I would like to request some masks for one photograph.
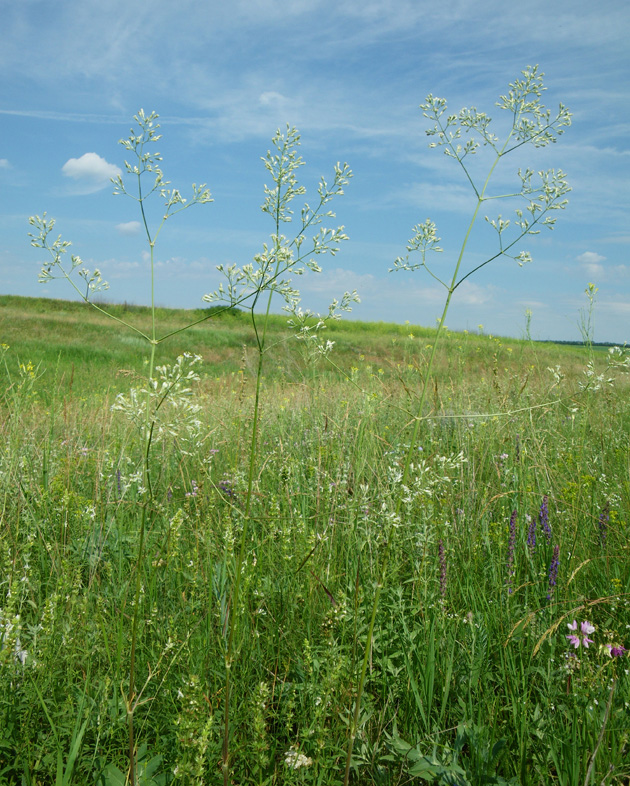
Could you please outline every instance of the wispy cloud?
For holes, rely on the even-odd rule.
[[[120,235],[125,236],[133,236],[138,235],[141,231],[142,227],[139,221],[131,221],[116,225],[116,230]]]
[[[110,115],[91,113],[65,112],[53,110],[6,109],[0,109],[0,115],[66,122],[91,123],[107,123],[114,124],[127,123],[128,119],[127,115]]]
[[[587,265],[595,265],[599,263],[604,261],[606,257],[595,252],[587,251],[579,255],[575,260],[582,264]]]

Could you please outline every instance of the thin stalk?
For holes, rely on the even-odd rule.
[[[234,588],[232,595],[232,613],[229,619],[229,629],[225,660],[226,669],[224,707],[224,731],[222,751],[223,786],[229,785],[229,716],[231,692],[231,669],[233,665],[235,622],[240,597],[241,579],[250,519],[256,461],[263,365],[267,331],[269,320],[273,291],[270,290],[262,326],[262,335],[259,334],[256,322],[255,309],[261,290],[255,296],[250,309],[250,313],[258,347],[258,356],[251,440],[249,454],[248,477],[243,526],[235,568],[236,572]],[[280,262],[276,253],[276,267],[275,276],[277,276]],[[276,237],[278,237],[279,219],[276,223],[277,228]]]
[[[403,487],[407,484],[414,450],[417,442],[424,409],[439,341],[444,327],[452,296],[456,288],[459,272],[470,236],[477,219],[478,213],[484,198],[485,192],[492,175],[511,137],[510,133],[490,169],[481,191],[477,197],[477,203],[463,241],[453,273],[429,359],[410,443],[407,453],[400,483]],[[343,786],[348,786],[352,753],[359,721],[360,709],[372,644],[376,616],[381,593],[388,568],[394,524],[400,513],[403,497],[399,495],[395,510],[395,515],[386,533],[386,543],[381,567],[373,601],[353,716],[351,722]]]
[[[129,737],[129,778],[131,786],[136,786],[135,739],[134,735],[135,665],[138,634],[140,597],[142,586],[142,563],[144,555],[146,526],[149,506],[152,501],[152,487],[150,477],[150,453],[154,422],[151,411],[151,384],[155,367],[156,337],[156,315],[154,291],[154,280],[155,276],[154,259],[155,238],[151,237],[145,212],[141,178],[138,177],[139,202],[143,221],[150,248],[150,274],[151,346],[149,363],[144,433],[145,439],[143,454],[143,483],[146,497],[142,508],[135,573],[134,609],[132,623],[127,710]]]

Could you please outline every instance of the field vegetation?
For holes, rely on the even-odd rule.
[[[246,314],[228,313],[186,335],[186,351],[202,356],[198,378],[189,384],[199,423],[192,452],[182,431],[159,441],[152,517],[142,564],[137,565],[138,512],[144,499],[134,427],[114,406],[117,394],[141,383],[142,358],[121,332],[83,303],[3,297],[0,302],[3,347],[2,418],[2,635],[0,675],[0,783],[115,783],[128,766],[127,695],[134,577],[142,575],[135,723],[141,783],[206,783],[221,777],[222,721],[227,617],[234,614],[237,664],[233,681],[231,778],[238,783],[338,783],[342,777],[357,663],[383,549],[383,521],[400,495],[404,496],[401,519],[394,528],[352,760],[352,776],[360,783],[405,783],[414,774],[441,782],[584,783],[589,767],[595,782],[623,783],[629,777],[628,662],[620,648],[630,647],[629,456],[628,376],[618,369],[614,385],[588,375],[589,349],[449,332],[443,342],[409,483],[402,489],[399,473],[434,331],[409,325],[335,323],[333,363],[306,357],[280,317],[272,319],[273,354],[265,376],[250,533],[242,569],[240,608],[230,609],[230,592],[242,519],[255,384]],[[591,623],[590,646],[575,648],[568,637],[573,621]],[[164,329],[175,329],[192,315],[163,310]],[[611,376],[606,352],[593,354],[595,375]],[[149,309],[126,308],[142,326]]]
[[[597,287],[589,283],[581,315],[582,347],[532,342],[526,317],[522,341],[447,329],[449,305],[463,281],[501,256],[525,265],[531,255],[515,246],[553,224],[570,190],[563,171],[518,170],[514,193],[492,193],[492,175],[505,156],[527,144],[537,148],[554,143],[571,121],[563,104],[554,115],[541,104],[542,73],[529,66],[498,101],[512,123],[502,141],[489,130],[490,118],[473,108],[449,115],[445,100],[429,95],[422,107],[433,143],[462,168],[472,192],[472,214],[448,277],[432,261],[441,250],[434,222],[420,223],[392,272],[420,270],[444,288],[444,307],[436,328],[338,321],[359,296],[346,292],[321,316],[302,309],[295,277],[322,272],[318,261],[348,239],[342,226],[325,228],[353,173],[340,163],[293,223],[293,201],[306,193],[297,181],[299,134],[290,126],[271,140],[262,208],[272,221],[273,233],[250,264],[219,266],[223,284],[201,300],[210,307],[187,312],[160,308],[154,299],[155,245],[165,223],[182,210],[212,202],[208,188],[194,185],[188,199],[163,180],[156,113],[138,112],[126,149],[126,178],[115,178],[115,193],[135,200],[148,241],[150,307],[107,304],[101,271],[86,269],[45,215],[31,217],[31,241],[42,253],[41,283],[63,278],[83,303],[0,296],[0,783],[15,786],[229,784],[400,785],[419,779],[438,786],[627,784],[630,777],[630,553],[629,353],[623,348],[594,347]],[[497,244],[483,263],[468,267],[467,246],[481,211],[516,204],[512,219],[486,217]],[[156,224],[144,203],[162,199]],[[489,159],[485,176],[468,157]]]

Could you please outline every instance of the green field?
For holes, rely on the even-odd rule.
[[[140,784],[218,784],[227,760],[232,784],[343,784],[349,733],[376,585],[382,583],[350,764],[350,783],[403,785],[412,779],[441,784],[624,784],[630,777],[630,688],[626,647],[630,649],[630,419],[627,366],[610,370],[607,351],[449,332],[442,338],[406,486],[401,476],[434,333],[429,328],[336,321],[326,332],[336,345],[329,360],[311,358],[280,316],[271,318],[261,391],[257,443],[251,456],[256,345],[247,313],[223,313],[159,345],[157,364],[172,364],[183,351],[202,356],[198,371],[172,409],[159,408],[151,446],[150,490],[144,487],[142,431],[115,404],[117,394],[146,385],[146,348],[132,335],[82,303],[0,297],[2,485],[0,544],[0,784],[124,784],[132,748]],[[158,310],[160,335],[210,313]],[[151,311],[137,307],[103,306],[144,330]],[[252,472],[251,500],[246,504],[249,467]],[[241,582],[233,604],[237,565]]]

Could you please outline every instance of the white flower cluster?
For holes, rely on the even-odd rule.
[[[306,756],[298,750],[296,746],[292,746],[285,754],[285,763],[289,768],[297,770],[299,768],[311,766],[313,762],[311,758]]]
[[[24,666],[28,656],[27,650],[23,649],[19,637],[19,615],[16,615],[13,621],[3,619],[0,613],[0,657],[5,652],[11,652],[15,660]]]
[[[198,416],[201,406],[193,401],[191,383],[200,380],[196,367],[202,360],[201,356],[185,353],[177,357],[175,364],[156,367],[156,377],[152,377],[143,388],[132,388],[127,395],[119,393],[111,410],[122,412],[139,427],[145,438],[151,433],[153,442],[169,437],[176,438],[183,453],[189,454],[201,447],[205,437],[201,434],[202,424]],[[147,418],[147,405],[149,405],[149,412]]]

